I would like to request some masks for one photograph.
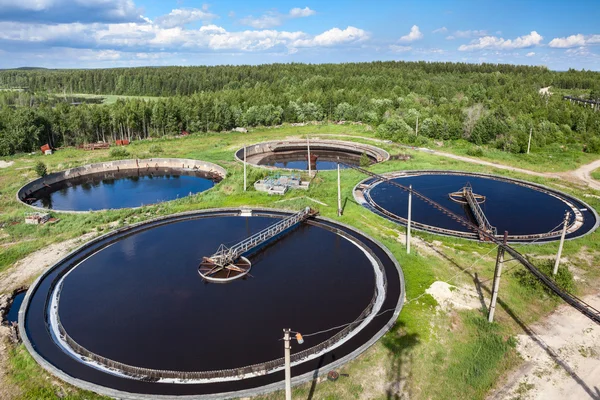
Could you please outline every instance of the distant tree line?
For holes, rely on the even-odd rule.
[[[488,144],[509,152],[525,152],[530,128],[534,133],[533,149],[547,146],[578,145],[587,151],[600,152],[600,113],[564,101],[557,95],[546,98],[539,95],[539,88],[549,86],[556,88],[585,90],[592,95],[600,92],[600,73],[581,71],[554,72],[542,67],[485,64],[443,63],[374,62],[368,63],[311,65],[301,64],[280,64],[256,66],[180,67],[83,70],[0,70],[0,88],[20,88],[24,91],[0,91],[0,156],[33,150],[45,142],[57,147],[98,141],[131,140],[177,134],[183,129],[191,132],[224,131],[240,126],[270,126],[288,122],[335,120],[362,121],[374,126],[382,138],[418,144],[426,138],[437,140],[465,139],[477,145]],[[108,105],[86,104],[71,105],[68,100],[72,93],[85,93],[162,96],[154,100],[127,99]]]

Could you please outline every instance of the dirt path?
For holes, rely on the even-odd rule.
[[[425,148],[416,148],[415,150],[423,151],[432,154],[454,159],[459,160],[465,162],[488,166],[495,168],[507,170],[531,175],[536,176],[544,177],[555,178],[561,179],[562,178],[559,174],[551,173],[543,173],[515,167],[512,167],[507,165],[495,163],[477,159],[453,154]]]
[[[54,244],[33,253],[19,261],[12,267],[0,274],[0,293],[7,293],[3,295],[0,294],[0,299],[7,296],[15,289],[29,286],[32,281],[45,270],[65,256],[75,248],[96,236],[96,232],[91,232],[80,237],[60,243]],[[0,325],[0,399],[9,399],[18,397],[19,393],[19,389],[10,384],[6,377],[7,372],[9,355],[8,356],[10,331],[9,327]]]
[[[29,286],[30,282],[47,268],[61,259],[76,247],[86,242],[95,236],[96,232],[91,232],[80,237],[60,243],[53,244],[29,255],[19,261],[12,267],[0,274],[0,293],[6,293],[23,286]]]
[[[600,182],[592,178],[591,173],[595,170],[600,168],[600,159],[593,162],[585,165],[575,170],[570,172],[574,176],[579,179],[585,182],[590,187],[596,190],[600,190]]]
[[[400,146],[414,150],[457,160],[470,163],[487,166],[500,169],[512,171],[535,176],[568,180],[574,178],[593,189],[600,190],[600,182],[595,180],[591,176],[591,172],[600,168],[600,159],[582,166],[575,170],[558,173],[544,173],[487,161],[478,159],[435,150],[427,148],[418,148],[405,145]],[[390,141],[356,135],[336,134],[320,134],[314,136],[331,136],[357,138],[382,143],[391,143]]]
[[[509,376],[507,382],[489,396],[487,400],[514,399],[533,399],[555,400],[568,398],[577,399],[600,399],[600,325],[596,324],[568,305],[562,305],[543,321],[536,324],[530,328],[532,334],[523,334],[518,336],[519,343],[517,349],[526,362]],[[600,293],[583,298],[586,302],[600,309]]]

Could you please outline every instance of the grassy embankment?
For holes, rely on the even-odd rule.
[[[341,372],[350,374],[333,383],[306,384],[294,389],[295,398],[317,398],[338,399],[359,398],[380,399],[395,398],[400,390],[409,392],[412,399],[483,398],[501,375],[518,364],[519,359],[514,347],[514,335],[521,332],[520,325],[532,323],[556,307],[559,301],[526,281],[518,274],[523,268],[513,263],[508,265],[504,274],[495,324],[487,324],[484,309],[447,312],[439,309],[434,298],[423,292],[434,282],[439,280],[472,288],[475,277],[480,281],[485,305],[489,303],[495,251],[490,245],[417,232],[414,253],[406,256],[404,248],[404,228],[374,214],[354,203],[351,190],[364,177],[355,171],[343,171],[342,182],[345,211],[340,221],[355,226],[384,243],[392,252],[402,266],[406,281],[406,304],[395,327],[380,341],[356,360],[343,367]],[[184,138],[135,142],[127,148],[130,157],[187,157],[215,162],[228,169],[229,177],[210,191],[167,203],[133,210],[119,210],[80,215],[61,214],[59,224],[38,227],[23,225],[22,218],[27,208],[15,200],[15,193],[21,185],[34,178],[33,165],[38,159],[46,162],[50,172],[111,158],[108,151],[86,152],[73,149],[64,150],[48,157],[19,155],[11,158],[16,163],[8,168],[0,169],[0,202],[2,206],[0,240],[0,271],[10,268],[17,260],[52,243],[76,237],[88,232],[105,232],[112,221],[122,225],[177,212],[202,208],[250,205],[295,209],[308,205],[318,208],[322,215],[336,219],[336,173],[320,171],[308,193],[291,192],[282,197],[272,197],[252,190],[242,192],[242,166],[233,161],[233,152],[245,143],[309,134],[334,133],[369,136],[374,134],[360,126],[329,125],[256,130],[248,134],[229,133],[225,134],[195,135]],[[522,175],[386,145],[381,145],[392,153],[407,152],[415,157],[408,162],[392,161],[371,167],[376,173],[404,169],[439,169],[490,172],[547,184],[578,196],[582,196],[582,189],[572,183]],[[10,381],[21,390],[23,398],[51,398],[64,393],[75,399],[90,398],[89,394],[54,383],[31,359],[22,346],[11,352]],[[599,273],[590,267],[600,260],[600,235],[596,233],[565,244],[564,255],[585,280],[578,283],[577,291],[581,294],[591,291]],[[519,246],[520,250],[534,259],[556,253],[557,243],[535,246]],[[250,183],[264,174],[263,170],[250,168]],[[283,398],[280,392],[265,396],[268,400]],[[600,200],[587,199],[596,208],[600,208]],[[312,202],[309,197],[324,202],[327,207]]]
[[[481,152],[477,155],[477,146],[463,140],[447,141],[443,142],[443,146],[438,146],[432,141],[428,141],[427,147],[435,151],[446,152],[458,155],[530,170],[538,172],[562,172],[572,170],[600,158],[599,154],[584,153],[580,146],[575,145],[561,146],[550,146],[546,148],[532,150],[530,154],[516,153],[509,153],[486,145],[480,147]]]
[[[599,169],[592,171],[591,175],[593,179],[600,181],[600,169]]]

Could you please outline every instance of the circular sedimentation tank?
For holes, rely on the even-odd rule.
[[[337,367],[357,356],[382,336],[395,321],[403,304],[404,290],[402,271],[393,256],[381,244],[352,228],[321,217],[308,219],[248,257],[252,263],[251,274],[226,284],[208,283],[198,275],[198,266],[203,257],[214,253],[221,244],[231,245],[291,215],[287,212],[267,209],[254,210],[220,209],[174,215],[117,230],[86,244],[46,271],[27,292],[19,316],[19,328],[25,345],[38,363],[55,375],[76,386],[118,398],[149,398],[154,395],[202,398],[241,397],[284,388],[282,328],[290,328],[304,334],[304,344],[292,343],[292,372],[294,384],[312,379],[315,369],[324,372]]]
[[[246,161],[255,166],[267,168],[276,168],[298,170],[308,170],[308,155],[310,147],[311,170],[331,170],[337,168],[338,158],[341,162],[352,165],[371,164],[387,161],[390,157],[388,152],[375,146],[354,142],[331,140],[312,139],[308,142],[304,140],[289,140],[273,141],[254,144],[246,147]],[[235,158],[239,161],[244,161],[244,147],[235,152]]]
[[[227,175],[225,169],[215,164],[198,160],[162,158],[111,161],[87,165],[51,174],[33,181],[22,187],[17,194],[17,199],[37,209],[71,212],[82,212],[124,208],[133,208],[173,200],[210,189]]]
[[[384,177],[419,192],[454,213],[479,225],[474,211],[460,195],[463,189],[470,187],[481,210],[500,239],[508,231],[508,242],[543,242],[559,240],[562,232],[562,225],[566,212],[570,213],[566,234],[567,239],[577,238],[593,231],[598,227],[599,221],[596,211],[584,202],[565,193],[534,183],[494,175],[453,171],[406,171],[387,173]],[[389,184],[378,178],[368,178],[359,183],[354,189],[354,197],[360,204],[385,217],[405,225],[408,217],[408,192],[398,187]],[[430,205],[413,196],[412,207],[412,228],[440,234],[475,239],[480,239],[476,233]]]

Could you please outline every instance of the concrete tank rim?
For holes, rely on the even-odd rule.
[[[383,158],[382,162],[378,160],[377,164],[389,161],[391,156],[388,151],[376,146],[364,143],[344,140],[326,139],[311,139],[311,143],[324,143],[322,142],[344,145],[357,145],[365,148],[376,154],[380,154]],[[273,143],[302,141],[302,139],[283,139],[281,140],[272,140],[250,144],[245,147],[261,145],[265,145]],[[261,165],[249,163],[247,164],[260,169],[277,170],[298,171],[297,169],[291,168],[282,168],[265,165]],[[245,148],[242,147],[234,152],[234,158],[236,162],[244,163],[243,159],[239,158],[237,154]],[[300,147],[301,143],[297,146]]]
[[[207,164],[212,168],[214,167],[221,177],[221,181],[219,183],[227,177],[227,170],[223,167],[217,164],[211,162],[200,160],[184,158],[145,158],[143,159],[128,159],[112,160],[83,165],[55,172],[48,175],[66,173],[82,167],[92,167],[105,164],[110,162],[125,161],[133,161],[137,160],[138,162],[150,160],[175,160],[193,163],[197,163],[198,162]],[[54,212],[66,214],[88,214],[96,212],[103,212],[113,210],[127,209],[132,210],[143,208],[143,206],[114,209],[86,210],[87,211],[49,209],[28,204],[22,200],[21,196],[23,193],[24,189],[30,185],[43,180],[43,176],[28,182],[19,188],[15,195],[18,202],[36,211],[48,213],[50,212]],[[169,200],[154,204],[167,203],[174,200]],[[177,170],[177,168],[172,169]]]
[[[284,381],[273,383],[255,388],[214,394],[192,395],[163,395],[141,394],[122,391],[96,384],[72,377],[53,365],[38,353],[29,339],[25,327],[25,316],[32,296],[44,278],[56,268],[73,256],[90,246],[109,237],[143,225],[172,219],[176,220],[182,218],[217,212],[232,215],[239,215],[243,211],[248,210],[265,213],[273,212],[278,213],[293,214],[295,210],[260,207],[241,206],[224,208],[211,208],[183,212],[162,216],[119,228],[96,237],[78,247],[41,273],[28,288],[18,313],[18,330],[24,346],[35,361],[47,372],[65,382],[81,389],[116,398],[134,400],[150,399],[155,400],[212,400],[256,396],[284,389]],[[327,370],[323,371],[319,369],[291,378],[293,386],[308,382],[326,373],[330,370],[338,368],[353,360],[381,339],[395,324],[405,302],[405,280],[402,268],[397,259],[383,243],[355,227],[328,217],[317,216],[315,218],[341,226],[371,241],[387,255],[396,268],[400,285],[399,297],[395,309],[390,318],[380,330],[362,345],[350,353],[327,365]]]
[[[459,170],[434,170],[428,169],[426,170],[400,170],[381,173],[380,175],[386,177],[401,173],[441,173],[459,175],[466,175],[493,179],[500,178],[507,180],[540,188],[554,193],[563,197],[580,203],[586,207],[593,215],[595,219],[595,223],[593,227],[586,232],[571,238],[565,238],[566,242],[582,238],[596,231],[600,225],[600,218],[598,212],[586,202],[573,195],[566,193],[562,191],[542,184],[521,179],[494,174]],[[353,188],[352,192],[354,200],[370,211],[379,215],[384,218],[389,219],[376,210],[371,209],[372,205],[368,202],[366,202],[369,207],[361,203],[357,197],[358,187],[374,177],[368,177],[358,182]],[[415,227],[413,229],[430,234],[471,241],[479,241],[478,239],[458,236],[425,230]],[[541,245],[555,242],[558,240],[535,242],[514,240],[509,243],[516,244]],[[403,226],[400,222],[394,220],[392,221]]]

